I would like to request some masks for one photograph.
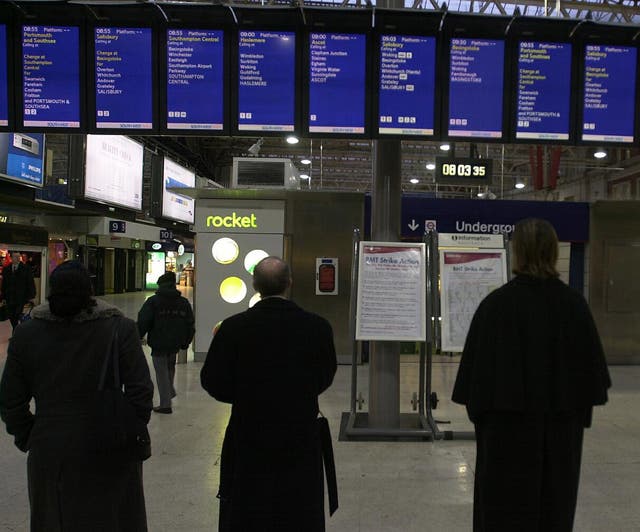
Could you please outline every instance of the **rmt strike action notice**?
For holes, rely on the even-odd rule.
[[[80,128],[80,77],[79,54],[79,27],[32,26],[22,26],[22,47],[23,101],[24,127]]]
[[[166,117],[168,129],[210,130],[222,130],[224,119],[224,95],[223,86],[224,54],[223,31],[170,29],[167,32],[167,112]]]

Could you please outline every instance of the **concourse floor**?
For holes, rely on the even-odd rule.
[[[475,445],[474,441],[454,441],[381,443],[337,441],[341,413],[349,409],[350,367],[341,366],[333,385],[321,398],[321,409],[330,422],[333,435],[340,496],[340,509],[328,522],[327,530],[336,532],[421,531],[465,532],[471,530]],[[191,362],[178,366],[176,376],[177,397],[172,415],[153,414],[150,425],[154,455],[143,465],[149,530],[155,532],[200,532],[217,530],[218,503],[216,498],[221,444],[230,408],[211,399],[199,386],[200,363]],[[585,435],[582,472],[575,528],[578,532],[640,531],[640,366],[618,366],[610,368],[614,384],[609,404],[595,412],[593,426]],[[26,456],[17,450],[2,426],[0,430],[0,531],[28,532],[28,500],[26,484]],[[441,358],[434,365],[433,387],[442,401],[435,412],[436,419],[452,421],[441,430],[471,430],[463,409],[448,400],[457,367],[457,359]],[[417,390],[416,362],[409,361],[402,364],[401,403],[403,411],[411,412],[411,395]],[[149,292],[105,297],[119,306],[132,318]],[[9,323],[0,323],[0,369],[4,364]],[[367,398],[367,369],[366,365],[359,370],[359,388]]]

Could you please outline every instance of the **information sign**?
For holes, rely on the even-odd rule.
[[[519,44],[518,67],[516,139],[534,139],[569,140],[570,119],[569,115],[571,88],[571,45],[567,43],[557,43],[523,41]]]
[[[582,140],[589,141],[630,143],[634,142],[637,62],[637,47],[601,45],[587,45],[585,49],[584,64],[584,88]]]
[[[163,168],[163,189],[162,212],[163,217],[190,224],[194,223],[194,210],[195,200],[190,197],[168,190],[170,188],[191,188],[195,187],[195,172],[186,168],[165,157]]]
[[[432,37],[389,35],[382,35],[380,39],[379,96],[378,131],[383,134],[430,135],[434,134],[434,118],[436,39]]]
[[[318,133],[361,134],[365,132],[365,105],[366,85],[365,81],[366,63],[366,36],[362,34],[328,33],[310,33],[309,126],[309,133]]]
[[[45,142],[44,135],[40,133],[13,133],[0,133],[0,174],[20,183],[38,186],[43,186],[44,176],[43,170],[44,164]]]
[[[0,24],[0,126],[8,126],[8,111],[9,107],[8,102],[8,60],[7,37],[7,26],[3,24]]]
[[[448,136],[456,137],[502,138],[504,61],[504,41],[498,40],[453,38],[450,45]]]
[[[219,30],[167,29],[167,104],[166,117],[168,129],[203,130],[223,130],[224,123],[224,32]]]
[[[292,32],[240,31],[238,44],[239,62],[238,115],[238,129],[242,131],[295,131],[295,112],[296,98],[295,81],[296,35]]]
[[[153,123],[152,29],[148,28],[131,28],[99,27],[95,30],[95,78],[96,128],[109,128],[152,129]]]
[[[356,326],[356,340],[402,341],[426,341],[426,303],[425,296],[426,288],[425,245],[421,243],[417,244],[378,242],[362,242],[360,247]]]

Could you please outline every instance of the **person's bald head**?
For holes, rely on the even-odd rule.
[[[291,283],[291,275],[289,265],[278,257],[270,256],[261,260],[256,266],[253,273],[253,285],[255,290],[260,293],[262,298],[273,296],[284,296]]]

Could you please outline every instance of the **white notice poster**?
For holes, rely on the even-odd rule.
[[[471,320],[481,301],[493,290],[507,282],[506,261],[505,249],[491,250],[455,251],[440,250],[442,337],[442,351],[462,352]]]
[[[362,242],[360,247],[356,331],[356,340],[401,341],[425,341],[426,333],[426,316],[425,293],[426,288],[425,257],[425,244],[384,243],[380,242]]]

